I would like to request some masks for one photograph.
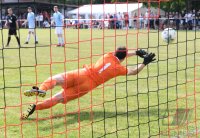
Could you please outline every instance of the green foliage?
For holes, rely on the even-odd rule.
[[[167,12],[172,11],[176,11],[181,12],[181,11],[186,9],[186,4],[185,0],[172,0],[174,1],[166,2],[161,2],[159,6],[159,3],[154,2],[150,3],[145,2],[144,5],[147,7],[159,7],[163,10]]]

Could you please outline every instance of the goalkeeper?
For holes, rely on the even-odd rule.
[[[61,103],[65,104],[70,101],[80,97],[86,94],[98,86],[111,79],[118,76],[129,75],[135,75],[139,73],[145,66],[155,60],[155,54],[153,53],[148,54],[146,51],[142,50],[133,51],[128,52],[128,50],[124,47],[120,47],[114,52],[108,53],[102,56],[95,64],[88,66],[86,65],[81,69],[71,71],[62,73],[51,77],[44,81],[39,88],[35,86],[33,86],[31,90],[28,90],[24,92],[25,97],[26,96],[38,96],[43,97],[46,95],[46,91],[47,91],[54,88],[55,86],[60,85],[62,88],[62,90],[50,98],[47,99],[42,102],[34,104],[31,104],[28,108],[22,115],[22,119],[26,119],[36,110],[42,110],[47,109],[59,103]],[[122,63],[126,57],[135,56],[133,55],[141,56],[139,57],[144,58],[144,60],[142,64],[138,64],[135,68],[127,68],[121,65],[121,61]]]

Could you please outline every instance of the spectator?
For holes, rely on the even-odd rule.
[[[119,29],[118,18],[117,19],[117,14],[114,14],[113,18],[114,16],[113,21],[114,19],[114,28],[115,28]]]
[[[119,12],[117,15],[117,19],[118,21],[117,22],[119,26],[119,28],[120,30],[123,26],[123,21],[121,13]]]
[[[136,29],[137,27],[137,15],[138,14],[134,13],[133,20],[133,28]]]
[[[176,30],[179,30],[180,20],[180,16],[178,12],[176,12],[174,18],[175,20]]]
[[[113,18],[114,18],[112,14],[110,14],[109,20],[110,18],[109,23],[110,29],[113,29],[114,27],[114,22]]]
[[[161,15],[157,15],[157,13],[155,13],[156,20],[155,21],[155,29],[159,29],[160,27],[160,21]]]
[[[39,15],[37,13],[37,16],[35,18],[36,22],[36,26],[40,27],[39,24]]]
[[[106,16],[105,19],[104,24],[103,24],[105,28],[109,28],[109,23],[108,16]]]
[[[148,10],[147,10],[144,17],[144,28],[147,28],[149,25],[149,14]]]
[[[144,18],[143,20],[144,16],[142,13],[141,13],[139,17],[140,27],[140,29],[142,29],[144,25]]]
[[[43,13],[43,17],[45,21],[46,19],[49,23],[50,19],[50,15],[46,12],[48,11],[44,11]]]
[[[174,27],[174,13],[173,12],[169,12],[169,16],[168,14],[169,20],[169,27],[172,28]]]
[[[193,26],[192,24],[193,20],[193,15],[191,10],[189,13],[185,14],[186,24],[187,22],[187,28],[190,30],[192,30]]]
[[[80,15],[79,14],[78,24],[78,28],[82,29],[83,27],[84,21]]]
[[[154,24],[154,15],[152,11],[150,14],[150,27],[151,29],[155,29]]]
[[[185,15],[185,11],[182,11],[181,14],[181,21],[180,25],[182,26],[182,29],[186,29],[186,24]]]
[[[128,13],[124,13],[125,26],[126,29],[129,29],[129,17]]]
[[[43,15],[44,14],[40,13],[38,21],[39,21],[39,27],[42,27],[43,21],[44,20]]]
[[[197,13],[196,17],[197,19],[197,25],[200,30],[200,9]]]

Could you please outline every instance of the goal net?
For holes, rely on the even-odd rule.
[[[114,1],[108,0],[78,0],[74,1],[66,0],[59,1],[47,0],[42,1],[36,0],[25,1],[21,0],[4,0],[0,2],[1,16],[0,29],[0,137],[11,138],[30,137],[28,138],[63,137],[114,137],[124,138],[131,137],[199,137],[200,127],[199,121],[200,117],[200,28],[200,12],[199,1],[179,0],[167,1],[169,0],[118,0]],[[118,77],[106,82],[94,89],[84,96],[76,99],[65,104],[58,104],[49,109],[34,112],[27,120],[20,120],[22,114],[27,108],[29,104],[42,102],[46,98],[50,98],[55,94],[60,91],[61,87],[57,87],[48,91],[45,98],[37,97],[39,96],[27,97],[24,95],[24,91],[29,89],[33,86],[38,86],[42,84],[44,80],[57,74],[74,70],[81,69],[85,63],[88,65],[93,64],[103,55],[109,52],[113,52],[120,46],[124,46],[129,50],[143,49],[156,54],[156,61],[146,66],[144,70],[135,76],[126,76]],[[11,7],[16,16],[19,27],[16,31],[21,43],[20,48],[14,35],[11,38],[10,44],[7,46],[8,36],[8,27],[4,26],[7,20],[7,9]],[[58,46],[58,38],[55,32],[55,26],[51,25],[54,13],[53,8],[56,4],[64,20],[63,31],[63,39],[64,45]],[[27,7],[31,7],[35,15],[35,21],[36,25],[33,29],[36,35],[29,34],[30,29],[27,24],[23,24],[27,18]],[[166,28],[173,28],[176,32],[176,38],[170,43],[164,42],[161,36],[162,31]],[[143,60],[136,56],[126,59],[123,65],[127,67],[131,67],[143,62]],[[28,44],[23,44],[29,40]]]

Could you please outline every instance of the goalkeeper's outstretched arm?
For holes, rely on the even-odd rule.
[[[144,67],[155,60],[157,60],[155,58],[155,54],[153,53],[149,53],[151,54],[147,54],[143,56],[144,60],[142,64],[138,64],[135,68],[128,68],[128,72],[127,75],[135,75],[139,73],[139,72],[143,70]]]
[[[144,58],[144,56],[148,53],[144,50],[141,49],[134,51],[128,51],[127,56],[128,57],[135,56],[136,55],[142,58]]]

